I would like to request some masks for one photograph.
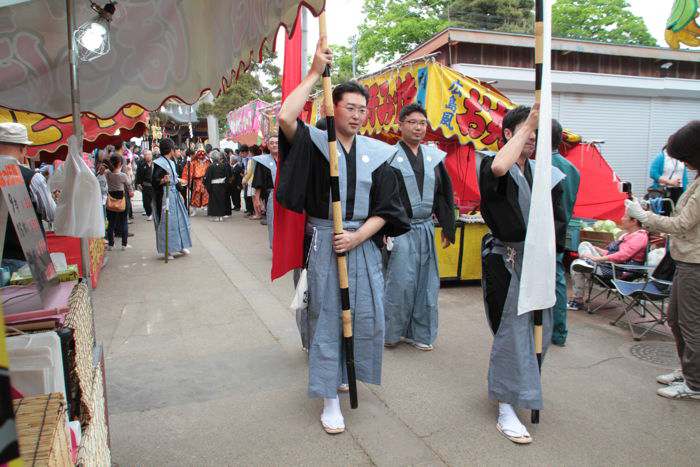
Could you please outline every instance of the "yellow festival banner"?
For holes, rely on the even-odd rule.
[[[461,74],[450,68],[430,60],[426,60],[391,69],[359,80],[369,92],[367,120],[361,130],[363,135],[398,135],[398,116],[402,107],[410,103],[418,102],[426,109],[430,130],[427,139],[457,139],[461,145],[472,143],[477,150],[497,150],[501,144],[501,124],[506,112],[517,105],[493,87]],[[307,121],[315,123],[323,114],[322,95],[314,99]],[[580,141],[580,137],[566,130],[564,140],[573,144]]]
[[[436,136],[448,139],[456,138],[461,145],[471,143],[479,150],[488,149],[497,151],[501,135],[501,122],[506,112],[515,106],[512,102],[494,88],[467,77],[449,68],[432,61],[426,61],[410,64],[358,80],[368,89],[369,95],[367,120],[361,130],[364,135],[372,135],[398,133],[398,116],[402,107],[413,102],[418,102],[426,109],[430,128]],[[315,122],[321,114],[321,98],[316,98],[308,121]]]

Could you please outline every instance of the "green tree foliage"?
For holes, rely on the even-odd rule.
[[[534,0],[364,0],[363,11],[367,19],[359,26],[358,55],[359,69],[365,69],[371,64],[385,64],[408,52],[449,26],[517,33],[532,33],[534,21]],[[627,0],[556,0],[553,6],[553,35],[559,37],[567,37],[613,43],[635,44],[653,46],[657,45],[641,18],[631,13]],[[338,63],[344,51],[338,54],[339,48],[334,46]]]
[[[534,0],[455,0],[450,4],[447,12],[451,25],[470,29],[487,30],[517,33],[532,33],[534,25]]]
[[[330,45],[333,52],[332,82],[338,83],[350,80],[353,78],[352,62],[352,49],[351,45],[347,46],[343,45]],[[361,76],[365,71],[366,67],[363,63],[362,64],[358,56],[357,60],[356,69],[357,76]]]
[[[219,122],[219,130],[221,134],[226,134],[227,116],[229,112],[238,108],[255,99],[259,99],[269,102],[274,102],[280,98],[281,86],[281,71],[274,63],[274,55],[267,53],[261,63],[254,62],[248,71],[239,73],[238,79],[234,82],[210,104],[206,103],[200,105],[197,110],[197,117],[202,119],[211,114],[217,117]],[[266,80],[260,77],[268,78]]]
[[[635,15],[629,10],[629,3],[625,0],[557,0],[553,7],[553,35],[559,37],[566,37],[612,43],[653,46],[657,46],[657,42],[649,32],[642,18]]]
[[[445,0],[365,0],[363,10],[366,15],[366,20],[359,26],[358,54],[361,62],[364,66],[372,61],[387,62],[412,49],[448,26],[449,22],[446,18],[446,8],[449,2]]]
[[[364,0],[363,11],[367,18],[359,27],[358,53],[359,63],[364,67],[373,62],[386,63],[409,51],[449,26],[512,32],[531,32],[533,27],[533,16],[534,0]]]

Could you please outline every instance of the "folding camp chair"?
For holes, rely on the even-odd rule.
[[[648,266],[624,264],[615,264],[611,262],[595,263],[593,271],[588,280],[588,293],[585,301],[587,313],[592,314],[616,301],[620,301],[626,305],[626,298],[618,293],[613,283],[614,279],[623,279],[629,281],[643,278],[654,269]],[[605,302],[592,308],[593,301],[602,296],[605,296]]]
[[[665,324],[667,320],[666,301],[670,296],[672,282],[655,277],[656,270],[646,275],[646,280],[634,282],[620,279],[612,279],[612,284],[623,301],[627,301],[627,305],[617,318],[609,323],[614,326],[625,316],[634,341],[638,341],[648,333],[659,325]],[[635,333],[635,327],[645,324],[652,324],[640,334]],[[646,320],[633,321],[634,314]],[[617,266],[613,265],[613,272]]]

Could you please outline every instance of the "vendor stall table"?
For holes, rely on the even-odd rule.
[[[51,300],[45,302],[42,309],[32,311],[31,302],[24,296],[38,296],[38,291],[32,290],[32,286],[13,286],[2,288],[3,300],[10,302],[5,308],[5,319],[9,332],[25,332],[37,330],[56,330],[61,337],[64,365],[67,381],[66,388],[70,418],[79,421],[82,429],[82,436],[77,455],[79,465],[110,465],[109,439],[107,405],[104,384],[104,357],[101,346],[95,342],[93,323],[93,311],[88,292],[88,288],[84,281],[77,282],[60,283],[50,296]],[[27,434],[18,422],[18,434],[20,441]],[[62,463],[49,463],[37,461],[37,465],[71,465]],[[66,401],[60,393],[64,415]],[[23,458],[26,453],[22,450]]]
[[[482,222],[466,222],[462,220],[457,220],[456,227],[455,243],[446,249],[442,249],[441,242],[442,227],[435,225],[435,239],[437,252],[438,266],[441,282],[446,283],[481,280],[482,275],[481,258],[481,244],[483,236],[488,232],[488,227]]]
[[[80,242],[80,238],[74,237],[58,236],[51,232],[47,232],[46,236],[48,248],[51,253],[61,252],[65,254],[67,263],[77,265],[79,271],[80,277],[84,277],[82,269],[82,259]],[[100,238],[91,238],[89,242],[90,262],[91,268],[90,272],[92,288],[96,288],[98,283],[101,268],[103,264],[105,249],[104,241]]]

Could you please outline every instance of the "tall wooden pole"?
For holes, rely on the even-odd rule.
[[[165,226],[165,255],[164,259],[166,264],[168,263],[169,259],[169,210],[169,190],[170,182],[164,183],[164,194],[163,199],[165,210],[164,214],[165,218],[164,220]],[[168,158],[168,164],[170,164],[170,160]]]
[[[544,46],[544,0],[535,0],[535,103],[540,105],[543,74]],[[542,310],[535,310],[533,313],[534,337],[534,344],[538,365],[538,369],[541,374],[543,343],[543,314]],[[539,423],[539,410],[532,410],[531,417],[531,422],[535,424]]]
[[[356,377],[355,372],[352,313],[350,307],[350,300],[347,264],[347,253],[336,253],[338,270],[342,315],[343,345],[348,379],[351,408],[355,409],[358,405]],[[323,90],[329,148],[330,178],[332,208],[333,228],[334,235],[343,234],[343,217],[340,199],[338,159],[334,119],[334,106],[332,98],[330,70],[330,66],[327,66],[323,74]],[[323,48],[327,47],[327,32],[325,11],[319,17],[319,32]]]

